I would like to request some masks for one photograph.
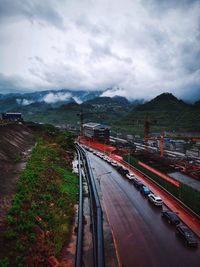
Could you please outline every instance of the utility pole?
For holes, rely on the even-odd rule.
[[[145,148],[147,151],[148,147],[149,134],[150,130],[150,122],[148,113],[147,113],[145,118],[144,125],[144,140]]]
[[[163,158],[164,156],[164,131],[163,129],[160,137],[160,157]]]
[[[80,137],[84,136],[83,135],[83,124],[84,116],[82,108],[80,112],[81,113],[79,113],[76,115],[80,117]]]

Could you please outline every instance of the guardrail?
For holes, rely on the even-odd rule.
[[[88,183],[89,190],[90,196],[90,203],[91,217],[92,225],[93,245],[94,267],[105,267],[104,248],[103,227],[103,215],[101,206],[98,193],[97,191],[95,182],[91,168],[91,166],[86,154],[85,150],[80,146],[77,145],[80,153],[82,155],[83,159],[83,163]]]
[[[83,205],[83,183],[81,165],[81,159],[79,151],[77,147],[78,162],[79,178],[79,202],[78,219],[78,228],[77,239],[76,250],[75,267],[80,267],[82,266],[82,262],[83,242]]]

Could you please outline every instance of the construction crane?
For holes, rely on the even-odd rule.
[[[156,120],[150,120],[149,115],[147,112],[144,123],[144,141],[145,149],[148,150],[148,140],[151,138],[149,137],[150,131],[150,126],[154,124],[156,124]],[[160,141],[160,157],[164,158],[164,131],[163,129],[159,139]]]

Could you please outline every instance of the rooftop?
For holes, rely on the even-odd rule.
[[[110,126],[108,126],[103,124],[97,123],[87,123],[82,125],[84,126],[82,127],[89,127],[93,129],[103,129],[101,128],[106,129],[110,129]]]

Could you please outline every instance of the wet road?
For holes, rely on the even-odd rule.
[[[191,266],[195,267],[200,266],[200,248],[196,249],[187,248],[184,244],[175,234],[175,228],[162,219],[160,213],[161,209],[151,205],[143,195],[127,180],[120,175],[112,166],[90,153],[88,153],[93,171],[95,177],[100,176],[97,182],[100,183],[101,192],[103,197],[103,201],[115,242],[120,265],[124,267],[161,267],[182,267]],[[112,172],[109,174],[104,174],[108,172]]]

